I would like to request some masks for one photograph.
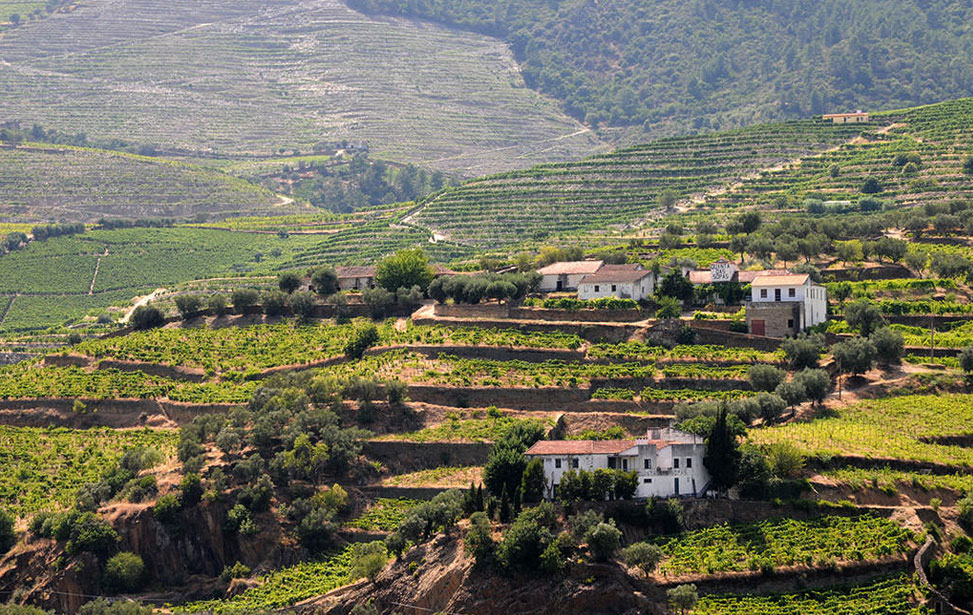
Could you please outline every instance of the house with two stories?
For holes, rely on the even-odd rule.
[[[656,276],[652,271],[646,269],[640,264],[631,264],[609,265],[605,264],[597,271],[584,277],[579,283],[578,292],[578,298],[584,300],[612,297],[620,299],[632,299],[638,301],[649,298],[655,292]]]
[[[814,283],[809,274],[789,274],[785,275],[760,276],[751,283],[751,299],[746,306],[746,317],[748,328],[751,334],[778,337],[795,335],[805,329],[827,321],[827,291],[824,286]]]
[[[590,472],[602,468],[636,472],[638,477],[637,498],[664,497],[700,497],[706,493],[710,481],[709,474],[703,464],[705,445],[703,437],[673,429],[672,428],[651,430],[642,439],[604,441],[574,440],[557,441],[551,440],[538,441],[524,453],[530,459],[542,459],[547,486],[545,497],[556,500],[558,486],[565,472],[582,470]]]

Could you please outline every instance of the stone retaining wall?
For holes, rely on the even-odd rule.
[[[403,473],[447,466],[480,466],[486,463],[492,444],[488,443],[444,443],[440,442],[426,443],[403,441],[369,440],[364,443],[363,454],[371,460],[379,461],[397,473]]]

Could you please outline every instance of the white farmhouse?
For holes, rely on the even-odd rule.
[[[705,449],[704,438],[672,429],[648,431],[647,437],[633,440],[589,441],[571,440],[561,441],[543,440],[536,443],[524,453],[530,458],[543,459],[547,490],[546,498],[553,499],[557,497],[557,488],[564,473],[573,470],[591,471],[602,468],[635,471],[638,475],[637,498],[684,496],[703,496],[710,482],[709,475],[703,464]]]
[[[600,260],[595,261],[575,261],[554,263],[538,270],[542,278],[539,288],[540,292],[576,291],[580,282],[585,276],[597,272],[605,263]]]
[[[626,265],[604,265],[596,272],[585,276],[580,282],[578,289],[578,298],[584,300],[596,299],[606,297],[614,297],[620,299],[632,299],[637,301],[645,299],[654,293],[656,280],[653,272],[643,268],[641,264],[630,264]]]
[[[827,318],[827,288],[813,282],[808,274],[790,274],[786,275],[758,276],[751,284],[752,296],[746,311],[748,329],[752,334],[779,337],[798,333],[804,329],[825,322]]]

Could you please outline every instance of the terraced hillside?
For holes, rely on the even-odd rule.
[[[0,147],[0,220],[36,220],[53,219],[92,222],[102,217],[190,217],[202,213],[223,215],[289,213],[304,209],[293,205],[284,205],[282,199],[270,191],[245,181],[199,167],[109,151],[65,147],[33,145],[16,147]]]
[[[674,190],[676,197],[687,198],[720,188],[783,162],[815,154],[844,143],[862,131],[860,127],[835,125],[809,120],[766,125],[708,135],[665,139],[572,163],[552,164],[478,179],[429,198],[410,220],[449,238],[476,246],[514,243],[529,238],[629,225],[644,216],[665,214],[657,199],[664,190]]]
[[[89,136],[155,144],[166,150],[268,156],[282,149],[307,151],[320,142],[366,141],[374,157],[401,160],[472,176],[554,160],[574,159],[598,150],[600,143],[591,133],[559,111],[557,104],[526,88],[508,48],[496,39],[393,19],[370,19],[333,0],[262,0],[153,3],[145,0],[94,0],[72,12],[15,28],[0,41],[0,116],[72,132],[83,128]]]
[[[879,181],[878,192],[871,195],[900,207],[973,196],[973,176],[962,170],[963,160],[973,152],[973,99],[968,98],[934,105],[878,114],[876,120],[884,129],[866,131],[863,136],[832,151],[806,159],[790,167],[767,172],[743,182],[733,190],[709,200],[711,205],[755,204],[768,206],[780,196],[786,196],[797,206],[807,197],[825,200],[857,200],[862,194],[865,181],[871,177]]]

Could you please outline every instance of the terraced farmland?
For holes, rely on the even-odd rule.
[[[10,220],[40,220],[53,219],[92,222],[102,217],[174,217],[187,218],[202,213],[223,215],[289,213],[304,209],[295,205],[281,205],[281,199],[270,191],[240,179],[195,166],[115,152],[78,148],[33,145],[21,147],[0,147],[0,217]]]
[[[973,99],[962,99],[925,107],[877,114],[873,119],[888,128],[878,133],[872,127],[865,131],[865,137],[819,156],[806,159],[791,167],[764,173],[743,183],[735,189],[711,200],[711,204],[730,205],[755,202],[767,206],[780,195],[788,196],[798,205],[807,196],[832,200],[858,200],[866,178],[875,178],[881,183],[881,192],[873,196],[905,206],[973,196],[973,178],[963,173],[960,165],[973,146]],[[897,155],[917,154],[920,160],[915,171],[894,163]]]
[[[938,439],[953,436],[969,436],[973,409],[973,396],[956,394],[952,395],[913,395],[866,401],[840,410],[833,416],[764,429],[751,430],[749,438],[759,444],[790,442],[812,455],[830,455],[841,454],[880,458],[890,458],[965,466],[973,466],[973,451],[967,447],[937,443]]]
[[[84,316],[90,311],[129,303],[132,297],[145,294],[159,287],[212,276],[241,276],[249,272],[271,271],[318,240],[316,236],[297,235],[283,240],[275,234],[255,234],[191,228],[147,229],[146,228],[91,231],[80,236],[64,237],[32,242],[27,248],[0,257],[0,297],[14,298],[0,324],[0,329],[11,331],[46,327]]]
[[[737,182],[743,178],[786,161],[813,154],[845,142],[861,131],[860,127],[838,126],[812,121],[795,121],[709,135],[666,139],[597,156],[575,163],[552,164],[478,179],[429,198],[411,220],[456,241],[477,246],[515,243],[526,238],[541,239],[548,236],[631,224],[643,216],[662,213],[657,200],[662,190],[671,189],[681,198],[687,198]]]
[[[0,426],[0,497],[6,510],[22,517],[42,509],[51,510],[60,507],[70,507],[74,502],[74,493],[81,484],[98,480],[102,472],[127,449],[139,446],[156,448],[168,455],[174,451],[175,436],[171,432],[146,430],[126,431],[107,429],[72,430],[61,428],[23,428]]]
[[[276,155],[281,149],[309,151],[320,142],[366,141],[374,157],[405,161],[470,176],[555,160],[577,159],[603,147],[592,133],[562,113],[555,103],[526,88],[507,45],[495,39],[397,19],[370,19],[333,0],[261,0],[152,3],[146,0],[95,0],[71,12],[17,28],[0,40],[0,116],[73,133],[83,128],[90,137],[156,144],[164,151],[215,152],[232,155]]]

